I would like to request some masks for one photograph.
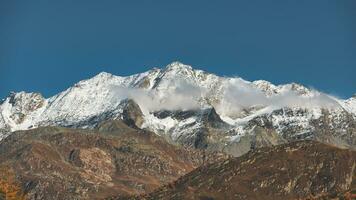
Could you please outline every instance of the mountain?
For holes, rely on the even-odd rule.
[[[267,147],[252,151],[238,158],[233,158],[200,167],[180,178],[175,182],[162,187],[147,195],[133,197],[130,199],[170,199],[194,199],[205,200],[234,199],[238,200],[247,199],[251,200],[258,199],[270,200],[307,199],[355,199],[356,195],[356,155],[355,151],[343,149],[312,141],[300,141],[273,147]]]
[[[267,146],[275,145],[298,140],[311,139],[328,143],[341,147],[356,148],[356,97],[345,100],[334,97],[296,83],[281,85],[275,85],[267,81],[261,80],[250,82],[238,77],[220,77],[178,62],[174,62],[161,69],[155,68],[146,72],[125,77],[117,76],[103,72],[90,79],[81,81],[64,91],[50,98],[45,98],[39,93],[13,92],[0,104],[0,139],[7,137],[12,131],[33,129],[37,127],[52,126],[93,129],[106,120],[119,119],[131,126],[151,131],[163,137],[169,142],[199,149],[207,149],[213,151],[223,151],[236,156],[242,155],[252,149]]]
[[[124,122],[115,120],[102,122],[97,128],[92,130],[55,127],[42,127],[24,131],[17,131],[1,141],[0,146],[0,199],[101,199],[113,196],[121,197],[151,192],[158,187],[171,182],[199,166],[215,161],[226,159],[225,155],[217,153],[213,154],[202,151],[182,148],[169,144],[162,138],[151,132],[129,127]]]

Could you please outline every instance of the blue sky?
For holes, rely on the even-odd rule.
[[[164,66],[176,60],[219,75],[238,76],[248,80],[265,79],[276,84],[296,82],[345,98],[349,97],[356,92],[356,1],[329,0],[295,1],[286,0],[264,1],[247,0],[243,1],[201,1],[137,0],[94,1],[90,0],[80,1],[43,1],[39,0],[29,1],[16,1],[0,0],[0,98],[7,96],[10,91],[33,91],[40,92],[47,97],[55,94],[83,79],[88,78],[102,71],[106,71],[118,75],[128,75],[144,71],[156,66]]]

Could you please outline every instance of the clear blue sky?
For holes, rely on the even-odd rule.
[[[11,91],[37,91],[48,97],[62,91],[78,81],[93,76],[99,72],[105,71],[118,75],[127,75],[144,71],[154,66],[163,66],[175,60],[221,75],[232,76],[240,76],[248,80],[265,79],[277,84],[291,82],[298,82],[344,98],[349,97],[356,92],[356,0],[311,0],[237,1],[182,0],[176,1],[163,0],[149,1],[123,0],[41,1],[0,0],[0,99],[6,96]]]

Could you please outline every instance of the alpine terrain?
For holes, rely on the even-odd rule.
[[[122,197],[151,192],[160,186],[171,182],[199,166],[228,158],[223,154],[185,149],[174,146],[152,132],[130,128],[121,121],[105,121],[93,130],[74,129],[58,127],[42,127],[24,131],[17,131],[4,139],[0,145],[0,199],[46,199],[103,199],[113,196]]]
[[[93,129],[97,128],[102,121],[120,119],[130,126],[150,131],[165,138],[168,142],[198,149],[205,149],[211,151],[222,151],[235,156],[240,156],[252,149],[280,144],[305,139],[319,141],[341,147],[356,149],[356,96],[344,100],[301,85],[296,83],[281,85],[275,85],[267,81],[261,80],[250,82],[238,77],[222,77],[200,70],[196,70],[189,66],[178,62],[174,62],[162,69],[154,68],[146,72],[125,77],[117,76],[103,72],[90,79],[81,81],[64,91],[50,98],[45,98],[39,93],[28,93],[24,92],[12,93],[0,103],[0,139],[6,138],[13,132],[19,130],[28,130],[38,127],[51,126]]]
[[[200,200],[235,199],[356,199],[356,96],[344,100],[296,83],[278,85],[262,80],[250,82],[238,77],[221,77],[178,62],[174,62],[161,69],[157,68],[142,73],[124,77],[103,72],[89,79],[81,81],[64,91],[47,99],[39,93],[14,92],[0,102],[0,200],[17,199],[175,199],[196,199]]]
[[[299,141],[274,147],[267,147],[252,151],[241,157],[228,159],[222,162],[218,162],[200,167],[179,179],[173,183],[160,188],[150,194],[136,197],[132,197],[132,199],[198,199],[204,200],[219,199],[280,200],[293,199],[356,199],[356,175],[355,168],[356,156],[355,151],[346,150],[323,144],[313,141]]]

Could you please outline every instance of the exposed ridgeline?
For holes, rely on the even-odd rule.
[[[248,200],[261,200],[316,199],[346,199],[350,200],[356,198],[356,152],[351,150],[342,149],[312,141],[300,141],[273,147],[267,147],[252,151],[238,158],[233,158],[200,167],[179,179],[173,183],[160,188],[150,194],[130,198],[132,199],[169,200],[173,199],[200,200],[221,200],[225,199]]]
[[[276,85],[262,80],[251,82],[235,77],[220,77],[178,62],[174,62],[162,69],[155,68],[146,72],[125,77],[117,76],[103,72],[90,79],[81,81],[64,91],[47,99],[36,93],[13,93],[0,104],[0,139],[4,138],[14,131],[31,129],[36,127],[53,126],[79,128],[95,128],[103,121],[113,119],[121,119],[131,126],[149,130],[163,137],[171,142],[200,149],[224,151],[233,155],[238,156],[258,147],[275,145],[292,141],[308,139],[325,142],[341,147],[356,148],[356,97],[343,100],[303,86],[295,83],[280,85]]]
[[[215,153],[208,153],[204,151],[177,147],[168,143],[162,138],[150,132],[129,127],[121,121],[105,121],[93,130],[75,129],[55,127],[44,127],[23,131],[17,131],[0,142],[0,197],[18,199],[101,199],[113,196],[127,196],[150,192],[163,185],[173,181],[201,165],[220,160],[227,159],[226,155]]]

